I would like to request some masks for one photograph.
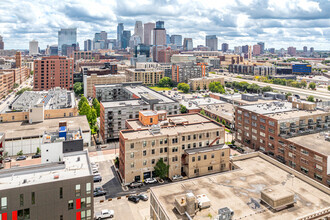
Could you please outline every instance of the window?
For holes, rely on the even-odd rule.
[[[214,154],[213,155],[212,153],[211,158],[214,158]]]
[[[208,139],[209,137],[209,133],[207,131],[206,136]]]
[[[194,174],[199,173],[199,169],[194,169]]]
[[[202,147],[202,142],[199,142],[199,147]]]
[[[257,127],[257,123],[256,122],[252,122],[252,126]]]
[[[301,149],[301,153],[307,155],[309,155],[309,152],[304,149]]]
[[[204,155],[204,160],[208,159],[207,158],[207,155]]]
[[[185,149],[185,145],[183,143],[182,148],[183,151]]]
[[[265,119],[261,118],[260,117],[260,122],[265,123]]]
[[[152,164],[155,164],[155,159],[152,159]]]
[[[317,170],[322,171],[323,171],[323,167],[320,165],[316,164],[315,167]]]
[[[86,183],[86,194],[90,194],[91,192],[91,183]]]
[[[182,141],[185,141],[185,136],[182,136]]]
[[[160,144],[163,144],[163,139],[161,139],[160,142]]]
[[[264,125],[260,125],[260,129],[265,130],[265,126]]]
[[[152,146],[156,145],[155,144],[155,140],[152,141]]]
[[[195,157],[192,157],[192,162],[195,162]]]
[[[201,159],[201,156],[198,156],[198,161],[202,160]]]
[[[209,166],[208,169],[208,171],[212,171],[213,170],[213,166]]]
[[[86,200],[86,207],[90,207],[91,205],[91,197],[87,197]]]
[[[274,129],[268,128],[270,129],[268,129],[270,133],[274,134]]]
[[[132,162],[130,166],[132,167],[130,168],[134,168],[134,162]]]
[[[191,144],[190,144],[187,145],[189,150],[191,148]]]
[[[68,203],[68,210],[74,209],[72,208],[74,207],[73,200],[69,200]]]
[[[147,151],[145,149],[143,152],[143,156],[146,156],[147,155]]]
[[[323,162],[323,158],[317,155],[314,155],[314,159],[320,162]]]
[[[191,138],[191,136],[189,134],[187,139],[190,140]]]
[[[7,197],[2,197],[1,200],[1,210],[7,209]]]
[[[322,176],[316,173],[314,173],[314,178],[320,181],[322,181]]]
[[[301,158],[301,162],[305,164],[308,164],[308,160],[307,160],[303,158]]]
[[[80,184],[77,184],[75,187],[75,192],[76,196],[80,196],[81,189]]]
[[[60,187],[60,199],[64,198],[63,197],[63,187]]]
[[[164,149],[162,148],[160,148],[160,153],[163,153]]]
[[[146,147],[147,143],[146,141],[143,141],[143,147]]]
[[[35,203],[35,192],[32,192],[31,195],[31,204],[34,205]]]
[[[220,136],[218,135],[220,134],[218,130],[216,133],[216,136]]]
[[[168,148],[166,146],[164,149],[165,152],[168,152]]]
[[[273,121],[269,121],[269,125],[272,126],[274,126],[275,123]]]
[[[202,137],[202,134],[199,134],[199,139],[203,138]]]
[[[164,144],[167,144],[168,142],[168,140],[166,139],[164,139]]]
[[[257,116],[255,115],[253,115],[251,116],[253,120],[257,120]]]
[[[296,147],[292,145],[291,145],[288,147],[292,150],[296,150]]]
[[[257,132],[257,130],[252,128],[252,132],[256,134]]]
[[[269,137],[270,140],[274,140],[274,137],[270,136]]]
[[[147,164],[147,160],[144,160],[143,162],[143,166],[146,166]]]
[[[24,206],[24,194],[20,194],[20,206]]]
[[[195,133],[193,136],[194,141],[195,140],[197,139],[197,135]]]
[[[222,156],[225,156],[225,152],[222,152]]]
[[[15,219],[21,220],[30,219],[30,209],[23,209],[25,210],[21,209],[23,210],[17,210],[17,216],[18,218]]]
[[[85,198],[81,198],[81,207],[84,208],[86,207],[86,202],[85,201],[86,199]]]
[[[135,148],[134,147],[134,143],[131,143],[130,146],[131,149]]]
[[[134,152],[133,152],[131,153],[130,154],[130,158],[134,158]]]
[[[309,170],[307,168],[303,167],[301,167],[301,171],[306,174],[308,174]]]
[[[155,149],[152,149],[152,154],[155,154]]]
[[[239,114],[242,114],[242,111],[241,110],[237,110],[238,115]]]

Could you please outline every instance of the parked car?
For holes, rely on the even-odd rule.
[[[114,211],[112,210],[104,209],[106,210],[102,210],[100,214],[96,215],[96,219],[99,220],[105,219],[108,218],[113,218],[114,216]]]
[[[94,174],[99,174],[98,168],[92,168],[93,175]]]
[[[179,180],[184,178],[180,175],[174,175],[172,178],[172,180]]]
[[[94,190],[93,194],[95,198],[96,197],[106,195],[106,191],[104,191],[102,187],[96,187]]]
[[[39,158],[42,156],[40,154],[36,154],[32,156],[32,159]]]
[[[131,201],[135,203],[139,203],[140,199],[139,196],[129,196],[128,199],[128,201]]]
[[[140,200],[147,201],[148,201],[148,196],[145,194],[139,194],[138,196]]]
[[[101,182],[102,181],[102,177],[98,174],[93,176],[93,181],[96,182]]]
[[[132,182],[129,186],[132,188],[140,187],[144,185],[143,184],[142,182]]]
[[[20,156],[16,158],[16,161],[26,160],[28,158],[25,156]]]
[[[92,162],[91,165],[92,168],[99,168],[99,167],[98,163],[96,163]]]
[[[144,182],[147,184],[150,184],[157,183],[157,182],[156,178],[147,178],[147,180],[146,178]]]
[[[4,159],[4,162],[11,162],[11,158],[9,157],[8,157]]]

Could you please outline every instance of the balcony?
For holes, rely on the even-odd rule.
[[[297,124],[293,123],[291,123],[290,126],[290,128],[297,128],[299,126]]]
[[[308,121],[308,125],[315,125],[317,123],[313,121]]]
[[[303,127],[307,126],[307,124],[303,122],[303,123],[298,124],[300,125],[298,126]]]

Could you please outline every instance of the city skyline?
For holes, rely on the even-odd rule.
[[[194,46],[205,45],[205,35],[216,35],[219,40],[218,44],[228,43],[231,50],[236,46],[248,44],[253,45],[260,41],[265,42],[266,48],[274,47],[278,49],[292,46],[302,51],[303,46],[313,47],[317,50],[328,50],[330,43],[330,17],[327,12],[330,8],[330,1],[296,0],[292,1],[286,0],[276,1],[272,0],[264,1],[247,1],[239,0],[232,2],[210,0],[201,2],[195,1],[178,0],[162,1],[99,1],[91,4],[87,1],[68,1],[40,3],[32,1],[3,0],[1,4],[0,11],[2,18],[0,22],[0,33],[5,43],[5,49],[28,49],[30,41],[34,39],[38,41],[41,49],[45,49],[47,45],[57,44],[57,33],[62,28],[77,28],[77,37],[81,48],[85,39],[92,39],[96,32],[104,31],[108,32],[108,38],[116,38],[117,23],[124,23],[125,30],[129,30],[133,33],[135,21],[140,21],[144,23],[164,20],[167,33],[171,35],[180,35],[184,38],[193,38]],[[27,15],[26,11],[31,11]]]

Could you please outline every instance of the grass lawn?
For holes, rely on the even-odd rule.
[[[165,91],[163,90],[167,91],[171,91],[173,87],[163,87],[153,86],[148,88],[155,90],[156,91]],[[184,92],[182,90],[178,90],[176,91],[172,91],[175,92]]]

